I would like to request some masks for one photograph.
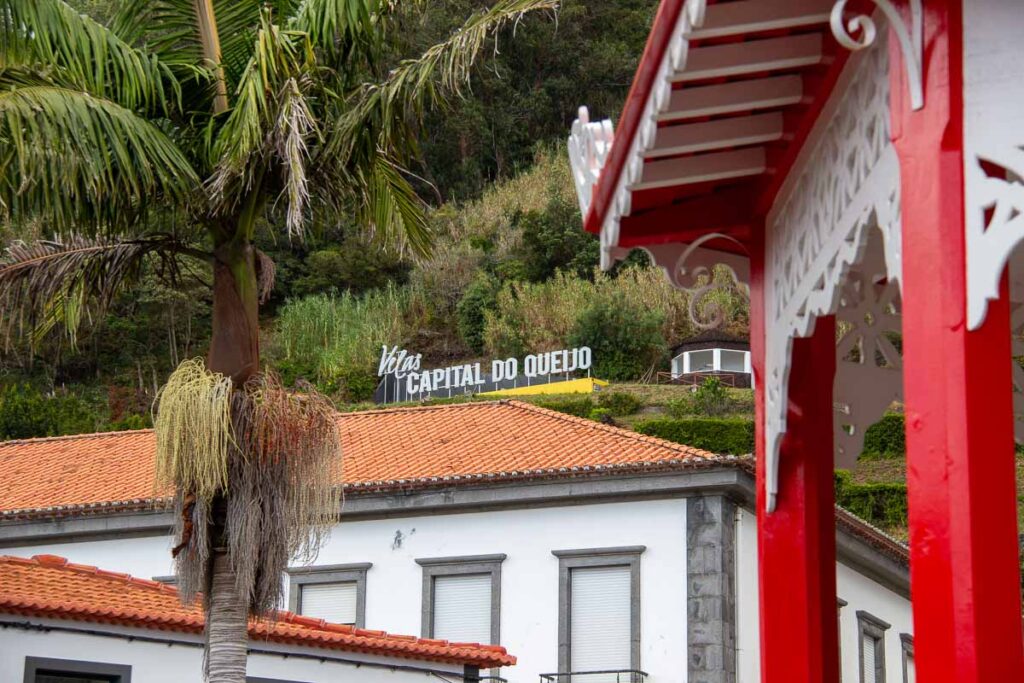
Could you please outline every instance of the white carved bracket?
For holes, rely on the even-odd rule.
[[[866,430],[881,417],[893,402],[902,400],[902,355],[893,342],[901,332],[901,304],[898,284],[889,277],[878,233],[871,229],[867,238],[868,246],[862,261],[851,268],[843,285],[836,315],[842,334],[837,344],[837,362],[834,383],[834,441],[836,467],[851,468],[862,451]]]
[[[1024,237],[1024,81],[1019,73],[1024,54],[1024,17],[1020,3],[1013,0],[989,0],[988,2],[964,2],[964,186],[968,329],[976,330],[984,323],[989,301],[999,298],[1001,280]],[[1010,267],[1010,278],[1016,276]]]
[[[907,73],[912,109],[916,111],[924,107],[923,80],[922,76],[923,50],[923,17],[921,0],[909,0],[911,15],[911,30],[908,30],[899,11],[889,0],[872,0],[884,14],[895,33],[901,49]],[[844,21],[844,14],[848,0],[837,0],[830,15],[830,24],[832,32],[839,43],[846,48],[854,51],[863,49],[873,44],[877,35],[877,28],[873,19],[866,15],[856,15]]]
[[[713,304],[707,306],[708,295],[722,288],[724,284],[714,281],[714,269],[719,266],[726,268],[738,289],[749,298],[750,264],[743,244],[726,234],[710,233],[691,243],[671,243],[647,246],[642,249],[648,253],[653,265],[660,267],[674,286],[690,294],[688,311],[692,323],[700,329],[712,329],[718,327],[724,322],[725,313]],[[727,241],[735,244],[742,253],[729,252],[707,247],[708,242]]]

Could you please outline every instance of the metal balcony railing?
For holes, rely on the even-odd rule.
[[[642,683],[649,676],[645,671],[630,669],[566,672],[540,674],[540,683]]]

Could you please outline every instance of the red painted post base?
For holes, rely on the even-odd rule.
[[[836,361],[834,317],[818,319],[813,337],[794,340],[789,386],[789,404],[786,434],[782,443],[776,511],[768,515],[764,510],[765,493],[759,489],[758,504],[762,679],[766,683],[836,683],[839,675],[837,621],[832,392]],[[764,453],[758,452],[758,481],[764,484]]]

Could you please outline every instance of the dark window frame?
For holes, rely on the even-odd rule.
[[[81,660],[51,658],[47,657],[25,656],[24,683],[35,683],[38,673],[54,672],[58,674],[64,673],[74,675],[90,675],[98,677],[112,677],[118,683],[131,683],[132,668],[130,665],[114,664],[106,662],[96,662]]]
[[[558,673],[571,673],[571,577],[573,569],[601,567],[628,567],[630,571],[631,636],[630,659],[630,669],[638,672],[641,668],[641,652],[640,557],[647,547],[642,545],[632,546],[563,550],[551,551],[559,560]]]
[[[434,638],[434,579],[438,577],[468,575],[491,575],[491,605],[490,609],[491,635],[491,644],[500,644],[501,578],[501,565],[507,557],[506,553],[488,555],[458,556],[430,558],[418,558],[414,561],[422,567],[421,630],[422,638]]]
[[[890,624],[863,610],[856,611],[858,622],[858,638],[859,664],[858,675],[860,682],[864,683],[864,635],[871,637],[878,641],[875,650],[875,683],[886,683],[885,632],[891,628]]]
[[[304,586],[344,583],[356,583],[356,620],[354,627],[365,628],[367,571],[373,566],[371,562],[357,563],[288,568],[289,582],[289,610],[297,614],[301,614],[301,594]]]

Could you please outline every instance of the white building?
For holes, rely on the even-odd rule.
[[[290,574],[289,607],[304,614],[356,626],[463,642],[500,643],[519,659],[515,667],[491,671],[512,682],[756,683],[759,679],[758,599],[753,466],[746,457],[720,456],[513,401],[356,412],[339,416],[343,443],[346,499],[343,517],[312,567],[296,567]],[[0,465],[8,475],[0,484],[0,554],[25,557],[45,553],[142,577],[163,579],[171,573],[171,516],[161,495],[153,496],[153,433],[142,431],[0,443]],[[848,513],[838,513],[838,618],[841,624],[843,681],[912,681],[912,635],[906,548]],[[279,681],[311,681],[297,666],[274,674]],[[610,674],[567,675],[594,671],[614,671]]]
[[[695,385],[700,385],[707,377],[717,377],[727,386],[748,388],[753,386],[753,378],[750,346],[748,342],[719,332],[712,332],[695,336],[679,344],[673,349],[670,378],[672,382]]]
[[[0,557],[0,680],[55,683],[198,683],[202,679],[203,617],[201,607],[183,608],[174,587],[78,564],[48,554],[27,558]],[[272,683],[286,679],[322,683],[341,680],[358,680],[362,683],[415,683],[421,681],[478,681],[479,667],[515,661],[501,649],[443,643],[362,630],[285,613],[273,624],[251,624],[248,669],[250,683]]]

